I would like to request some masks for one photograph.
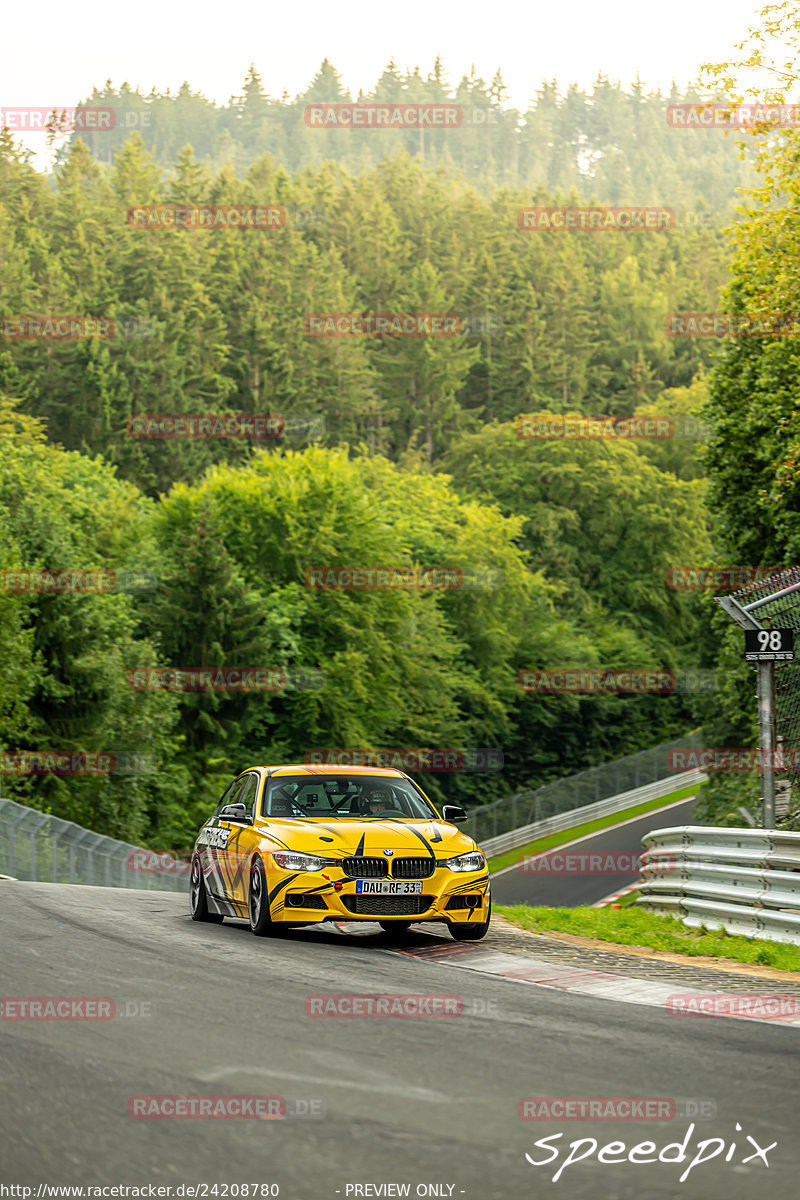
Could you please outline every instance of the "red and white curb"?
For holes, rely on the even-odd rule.
[[[473,946],[455,943],[450,945],[395,949],[395,953],[501,977],[518,982],[605,999],[660,1008],[679,1018],[693,1016],[707,1017],[718,1016],[778,1025],[800,1026],[800,993],[757,993],[757,978],[753,979],[753,993],[725,993],[701,989],[681,990],[677,985],[613,974],[590,969],[582,969]]]
[[[641,887],[641,880],[629,885],[594,903],[591,908],[600,908],[608,906],[616,902],[622,898],[637,890]]]

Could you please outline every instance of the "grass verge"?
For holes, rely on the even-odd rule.
[[[557,932],[592,938],[612,943],[642,947],[695,957],[706,956],[771,967],[779,970],[800,972],[800,946],[788,945],[753,939],[719,930],[689,927],[676,917],[645,912],[637,907],[626,907],[618,910],[586,908],[554,908],[517,906],[495,906],[495,911],[517,926],[536,933]]]
[[[528,856],[535,855],[573,840],[584,835],[617,825],[622,821],[653,811],[698,793],[703,784],[686,787],[664,796],[582,824],[538,839],[500,855],[488,859],[488,865],[491,872],[513,864]]]

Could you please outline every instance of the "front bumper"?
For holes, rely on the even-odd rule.
[[[485,868],[474,872],[454,872],[444,867],[435,869],[431,875],[421,880],[422,890],[417,894],[384,895],[378,894],[359,895],[356,890],[357,880],[349,877],[334,878],[339,872],[329,867],[323,872],[285,872],[270,861],[268,868],[271,918],[273,922],[297,923],[302,922],[315,923],[328,920],[355,921],[444,921],[460,924],[478,923],[487,920],[490,898],[488,873]]]

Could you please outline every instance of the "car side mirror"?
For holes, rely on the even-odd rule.
[[[442,819],[447,822],[456,823],[468,820],[468,815],[464,809],[460,806],[445,804],[442,809]]]
[[[235,803],[224,806],[219,813],[219,819],[232,821],[247,822],[247,811],[245,805],[240,803]]]

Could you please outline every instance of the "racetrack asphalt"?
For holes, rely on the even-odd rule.
[[[797,1030],[720,1018],[673,1019],[665,1011],[553,990],[400,955],[375,925],[374,936],[352,936],[332,926],[290,931],[282,937],[255,939],[244,922],[204,925],[189,920],[186,895],[7,881],[0,882],[2,997],[111,997],[120,1013],[148,1012],[104,1021],[4,1021],[0,1022],[1,1099],[0,1183],[49,1185],[170,1185],[206,1185],[278,1184],[282,1200],[332,1200],[403,1193],[353,1188],[409,1183],[409,1194],[484,1200],[541,1196],[637,1200],[678,1196],[743,1200],[765,1186],[778,1195],[793,1193],[800,1154],[796,1139]],[[687,1098],[715,1108],[716,1116],[655,1121],[522,1121],[517,1103],[525,1097]],[[130,1096],[173,1095],[281,1095],[288,1102],[285,1119],[140,1119],[127,1115]],[[323,1018],[306,1015],[306,1000],[327,993],[419,994],[460,997],[460,1016]],[[599,1162],[596,1152],[551,1181],[576,1139],[656,1145],[655,1153],[684,1140],[693,1122],[686,1162]],[[723,1138],[722,1151],[678,1182],[701,1140]],[[413,945],[434,945],[450,938],[442,926],[407,935]],[[755,1154],[748,1136],[768,1151],[768,1168]],[[564,1136],[537,1149],[534,1141],[558,1132]],[[323,1116],[298,1115],[312,1103]]]
[[[636,861],[642,850],[642,838],[652,830],[688,824],[692,824],[696,797],[685,800],[584,837],[578,841],[527,859],[492,876],[492,894],[494,903],[507,905],[526,904],[533,906],[566,907],[589,906],[638,879],[639,869],[610,873],[606,867],[621,860],[623,864]],[[591,868],[590,858],[602,857],[603,874],[584,873]]]

